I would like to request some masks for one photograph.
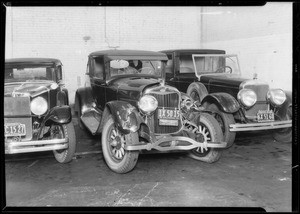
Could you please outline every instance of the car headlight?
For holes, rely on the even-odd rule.
[[[36,115],[40,115],[44,114],[47,110],[48,108],[48,104],[46,100],[42,97],[38,97],[34,98],[31,102],[30,106],[31,110],[32,113]]]
[[[280,89],[272,89],[268,91],[267,96],[267,100],[273,105],[278,106],[282,105],[285,101],[286,99],[286,95],[284,91]]]
[[[249,89],[244,89],[240,90],[237,96],[239,101],[244,105],[244,106],[249,107],[253,106],[256,102],[257,100],[257,96],[255,92],[253,90]]]
[[[140,110],[141,110],[145,113],[149,113],[148,114],[156,110],[158,106],[158,102],[154,96],[149,95],[146,95],[142,96],[138,102],[138,106]]]

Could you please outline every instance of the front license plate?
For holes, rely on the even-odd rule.
[[[180,116],[180,110],[176,109],[177,108],[173,109],[159,108],[158,111],[158,119],[167,119],[178,120]]]
[[[4,129],[5,137],[16,136],[25,136],[26,134],[26,129],[25,124],[15,123],[8,123],[4,125]]]
[[[274,121],[274,112],[271,110],[262,110],[258,112],[257,115],[257,121],[260,122],[267,122]]]

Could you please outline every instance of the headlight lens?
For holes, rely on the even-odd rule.
[[[286,95],[284,91],[280,89],[273,89],[268,91],[267,96],[268,102],[269,100],[272,104],[273,105],[278,106],[282,105],[285,101],[286,99]]]
[[[42,97],[37,97],[35,98],[31,101],[30,107],[32,112],[32,113],[36,115],[40,115],[44,114],[47,110],[48,108],[48,104],[46,100]]]
[[[150,113],[154,111],[155,111],[158,106],[158,102],[154,96],[149,95],[145,95],[141,97],[138,103],[138,107],[145,113]]]
[[[257,100],[257,96],[255,92],[253,90],[249,89],[241,89],[243,90],[239,91],[238,96],[237,94],[238,99],[244,106],[249,107],[253,106],[256,102]]]

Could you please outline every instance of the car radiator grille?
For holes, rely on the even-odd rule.
[[[158,108],[162,108],[162,107],[166,108],[170,108],[174,109],[177,108],[178,110],[179,102],[179,96],[176,92],[173,92],[169,93],[160,94],[154,93],[148,93],[153,96],[157,99],[158,103]],[[151,119],[152,119],[151,123],[153,127],[154,133],[159,134],[163,134],[174,133],[180,130],[182,126],[181,121],[179,121],[178,126],[165,126],[159,125],[159,122],[157,114],[158,114],[158,110],[156,110],[153,115]]]
[[[266,84],[261,84],[257,85],[253,84],[254,85],[251,84],[247,85],[243,88],[251,89],[256,93],[257,97],[257,103],[249,109],[245,111],[245,115],[248,119],[255,120],[256,120],[258,111],[261,110],[268,110],[269,108],[269,104],[268,104],[266,99],[267,93],[269,90],[269,86]]]

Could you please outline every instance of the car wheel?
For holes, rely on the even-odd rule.
[[[120,132],[116,126],[111,114],[107,119],[104,125],[102,133],[102,140],[101,138],[102,146],[102,150],[105,162],[109,168],[113,171],[117,173],[126,173],[132,170],[135,166],[137,162],[139,154],[139,151],[126,151],[124,148],[126,143],[131,144],[137,144],[139,141],[137,133],[132,133],[125,135]]]
[[[67,149],[59,150],[54,150],[53,152],[56,160],[60,163],[67,163],[71,161],[75,153],[76,147],[76,137],[73,123],[71,122],[72,123],[61,125],[55,125],[51,127],[52,129],[52,137],[55,139],[61,139],[66,137],[69,139],[68,143],[68,147]]]
[[[204,142],[204,141],[208,142],[210,141],[215,142],[219,142],[223,141],[223,136],[221,128],[219,124],[214,117],[206,113],[202,113],[199,118],[197,123],[198,129],[198,130],[193,131],[196,136],[195,140],[199,142]],[[218,161],[221,155],[222,151],[219,149],[211,148],[207,148],[207,150],[203,149],[203,151],[202,152],[200,147],[194,149],[189,152],[189,157],[198,160],[209,163],[212,163]]]
[[[230,127],[229,126],[230,124],[234,124],[235,122],[234,118],[232,114],[225,113],[220,110],[215,104],[210,104],[207,108],[207,110],[211,111],[213,114],[213,115],[220,125],[221,127],[222,132],[224,136],[224,141],[227,142],[227,147],[225,148],[228,148],[232,146],[235,140],[236,132],[231,132],[229,131]]]
[[[190,84],[187,90],[187,94],[195,101],[199,101],[201,104],[201,102],[203,99],[208,93],[208,92],[204,85],[197,82],[193,82],[195,83]]]
[[[292,128],[286,128],[284,129],[275,129],[273,133],[273,138],[278,142],[284,143],[288,143],[292,142]],[[287,111],[287,114],[284,120],[291,120],[292,118],[292,107],[289,107]]]

